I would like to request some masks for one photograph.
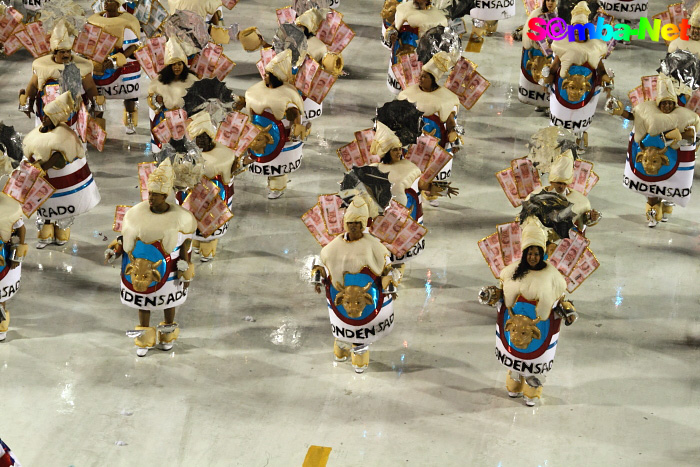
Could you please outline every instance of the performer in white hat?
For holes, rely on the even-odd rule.
[[[588,30],[582,26],[589,22],[590,11],[586,2],[581,0],[572,11],[572,27],[580,26],[574,33],[576,41],[562,40],[552,42],[552,49],[555,55],[551,68],[546,66],[542,70],[543,82],[551,83],[550,114],[550,121],[552,125],[560,126],[571,130],[576,134],[581,152],[587,147],[588,136],[587,132],[595,113],[600,91],[605,86],[612,82],[612,77],[607,74],[603,60],[607,53],[607,44],[599,39],[588,39]]]
[[[219,195],[226,203],[231,211],[232,209],[234,192],[234,176],[241,171],[250,160],[248,156],[237,157],[233,150],[215,141],[217,130],[213,124],[209,112],[202,111],[194,115],[188,127],[188,133],[202,151],[202,156],[204,160],[204,176],[213,182],[219,190]],[[207,237],[202,237],[198,229],[193,238],[193,251],[201,254],[200,261],[207,262],[213,259],[216,255],[218,242],[227,233],[229,226],[230,220]],[[184,201],[184,192],[177,196]]]
[[[117,41],[113,49],[103,63],[95,63],[95,71],[93,77],[98,87],[99,94],[109,100],[122,100],[124,104],[123,121],[127,134],[134,134],[138,123],[138,100],[140,93],[140,80],[141,72],[140,63],[132,56],[140,44],[140,23],[133,15],[119,10],[126,0],[104,0],[104,12],[94,14],[87,19],[89,23],[100,27],[109,34],[117,37]],[[102,118],[102,113],[98,113],[98,117]]]
[[[253,162],[248,169],[254,174],[268,176],[268,199],[276,199],[283,195],[286,188],[289,174],[299,169],[302,157],[303,141],[310,133],[310,123],[302,125],[303,102],[298,90],[289,82],[293,79],[292,70],[291,50],[285,50],[273,58],[266,66],[264,80],[250,87],[245,94],[246,107],[253,123],[264,130],[251,145],[250,154]]]
[[[448,26],[447,18],[443,12],[432,5],[432,0],[408,0],[396,5],[393,23],[386,29],[385,39],[390,45],[392,53],[389,65],[387,80],[387,86],[393,94],[399,94],[401,87],[390,66],[396,64],[400,55],[415,51],[419,39],[432,28],[438,26]]]
[[[668,46],[668,52],[670,53],[679,50],[685,50],[690,52],[700,58],[700,8],[696,7],[693,11],[689,21],[688,40],[685,40],[679,37],[670,42]]]
[[[619,105],[610,111],[614,114],[635,122],[628,147],[623,182],[626,187],[647,197],[646,216],[649,227],[655,227],[659,221],[666,222],[675,204],[686,206],[690,198],[692,189],[697,136],[700,126],[700,117],[694,112],[678,105],[678,98],[673,84],[670,78],[660,74],[657,83],[657,96],[655,101],[649,100],[638,104],[631,113],[626,111]]]
[[[545,374],[551,371],[559,338],[559,328],[563,318],[568,326],[576,320],[577,314],[572,304],[564,299],[567,285],[563,275],[553,266],[543,259],[547,236],[543,225],[534,217],[528,217],[522,224],[521,246],[522,250],[521,260],[510,264],[501,271],[499,287],[490,286],[481,290],[480,302],[498,307],[496,335],[496,355],[498,360],[509,369],[506,379],[506,387],[510,398],[523,397],[527,406],[534,406],[537,400],[541,397]]]
[[[518,95],[519,102],[535,106],[538,112],[548,111],[550,95],[548,89],[540,84],[542,68],[546,66],[551,66],[553,58],[548,50],[542,50],[551,47],[551,40],[546,40],[541,43],[533,42],[526,33],[531,32],[529,25],[530,19],[537,18],[548,20],[557,17],[557,0],[545,0],[542,5],[531,12],[522,32],[522,53],[520,63],[520,71]]]
[[[51,244],[64,245],[70,238],[70,227],[75,217],[88,211],[100,202],[100,194],[87,162],[84,146],[76,134],[65,122],[75,110],[75,103],[70,92],[66,92],[44,107],[44,118],[41,126],[37,127],[26,135],[23,142],[25,159],[46,172],[46,179],[56,190],[52,196],[37,209],[37,224],[39,228],[37,248],[42,249]]]
[[[339,362],[345,361],[350,356],[355,372],[363,373],[369,365],[369,344],[377,341],[391,332],[394,326],[393,304],[397,282],[390,273],[389,251],[380,241],[366,230],[369,217],[369,209],[365,200],[360,196],[356,196],[346,210],[343,221],[346,232],[338,236],[322,249],[320,255],[321,265],[315,265],[312,274],[316,292],[321,294],[321,285],[325,286],[332,332],[335,338],[334,347],[335,360]]]
[[[187,67],[187,56],[177,39],[172,38],[167,41],[165,48],[165,65],[158,75],[158,79],[151,80],[148,91],[148,99],[151,130],[164,120],[166,111],[181,109],[185,105],[184,98],[190,88],[199,78]],[[163,144],[168,143],[167,141],[160,141],[151,131],[151,148],[154,153],[158,153]]]
[[[439,80],[453,67],[453,60],[447,52],[441,51],[436,54],[423,66],[419,83],[409,86],[398,95],[398,99],[407,100],[415,105],[418,110],[422,112],[423,131],[438,138],[439,144],[449,152],[453,154],[459,150],[458,143],[457,123],[456,118],[460,105],[459,97],[448,89],[438,84]],[[451,176],[452,160],[436,175],[435,180],[447,182]],[[424,193],[432,207],[439,205],[437,197]]]
[[[123,254],[121,273],[121,300],[123,304],[139,310],[139,326],[126,334],[134,339],[138,356],[142,357],[157,344],[161,350],[170,350],[179,335],[179,325],[174,321],[176,308],[186,301],[189,281],[194,277],[194,267],[191,261],[191,240],[197,226],[196,218],[187,210],[173,203],[168,203],[167,199],[173,190],[174,174],[170,160],[166,158],[148,178],[148,199],[129,209],[124,217],[122,225],[122,236],[110,244],[105,256],[108,261]],[[159,324],[158,330],[150,325],[151,310],[163,310],[165,320]]]
[[[80,72],[84,93],[82,97],[88,104],[103,103],[105,98],[98,96],[98,91],[92,76],[93,66],[91,61],[72,53],[72,48],[77,32],[66,20],[58,20],[51,33],[50,42],[51,53],[34,60],[32,64],[32,76],[26,88],[21,90],[19,96],[20,106],[29,117],[34,110],[37,118],[37,125],[41,124],[44,114],[44,106],[49,103],[59,95],[59,79],[66,65],[71,63],[77,66]],[[73,112],[68,119],[69,126],[74,126],[78,120],[77,112]]]

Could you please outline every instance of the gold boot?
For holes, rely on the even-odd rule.
[[[204,262],[208,262],[216,256],[216,251],[218,243],[218,239],[215,239],[209,242],[203,242],[200,244],[201,256],[200,261]]]
[[[656,226],[661,219],[663,215],[663,208],[661,202],[657,204],[652,206],[647,201],[646,206],[646,217],[648,222],[648,226],[652,228]]]
[[[662,201],[661,203],[661,207],[660,211],[662,212],[662,216],[660,220],[662,222],[667,222],[668,220],[668,215],[669,215],[673,212],[673,208],[674,204],[666,201]]]
[[[507,374],[506,381],[506,386],[508,393],[509,397],[515,398],[523,396],[523,379],[521,375],[515,372],[516,380],[513,376],[513,373],[509,370]]]
[[[522,387],[523,391],[523,394],[526,405],[531,407],[536,404],[535,399],[540,399],[543,390],[543,386],[534,387],[530,386],[526,380]]]
[[[134,338],[134,343],[137,347],[137,355],[140,357],[146,356],[148,349],[153,348],[156,344],[156,327],[150,327],[136,326],[135,329],[137,331],[144,331],[142,335]]]
[[[158,338],[158,348],[166,351],[172,349],[174,341],[179,337],[180,330],[177,323],[168,323],[163,322],[159,323]],[[161,331],[160,328],[166,326],[173,326],[175,327],[172,331],[166,332]]]
[[[351,351],[351,346],[347,343],[339,341],[335,338],[334,345],[334,358],[336,362],[345,362],[350,355]]]
[[[9,328],[10,318],[10,311],[5,308],[4,304],[0,304],[3,307],[5,315],[5,319],[2,321],[0,321],[0,342],[4,341],[6,338],[6,334]]]
[[[486,34],[487,36],[491,36],[497,31],[498,21],[499,20],[489,20],[491,21],[486,21]]]
[[[58,245],[63,245],[69,241],[70,237],[70,227],[63,229],[56,227],[55,230],[55,243]]]
[[[198,254],[200,253],[200,241],[198,240],[193,240],[192,243],[192,247],[193,253]]]
[[[277,199],[282,196],[287,185],[288,179],[287,174],[280,176],[268,176],[268,199]]]
[[[38,234],[38,242],[36,246],[37,249],[42,249],[54,242],[54,225],[50,223],[46,223],[42,225],[42,226]]]
[[[369,364],[369,354],[368,345],[353,345],[351,361],[354,368],[355,372],[359,374],[364,372],[367,368]]]
[[[123,111],[123,122],[126,129],[126,134],[133,134],[136,132],[136,128],[138,124],[138,111],[129,112],[125,108]]]

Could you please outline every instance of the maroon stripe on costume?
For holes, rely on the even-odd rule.
[[[56,190],[65,189],[76,185],[87,179],[91,174],[91,172],[86,161],[86,164],[79,170],[71,174],[65,175],[66,176],[52,177],[46,176],[46,178]]]

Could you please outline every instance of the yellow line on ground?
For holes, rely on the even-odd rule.
[[[330,453],[332,448],[328,447],[318,446],[311,445],[308,450],[304,461],[301,467],[325,467],[328,461]]]

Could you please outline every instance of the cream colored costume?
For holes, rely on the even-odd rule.
[[[44,110],[56,127],[49,131],[41,132],[41,127],[37,127],[27,134],[23,141],[24,157],[37,165],[48,162],[54,153],[59,152],[66,163],[63,168],[52,167],[46,170],[46,179],[56,190],[53,195],[37,209],[38,224],[42,225],[38,234],[39,242],[38,247],[42,248],[51,243],[64,244],[70,239],[70,225],[75,217],[90,210],[100,202],[99,192],[86,160],[84,146],[76,134],[64,121],[69,118],[75,107],[71,94],[66,92],[47,105]]]
[[[237,158],[233,150],[219,143],[215,142],[212,150],[201,152],[204,160],[204,176],[214,182],[219,189],[220,195],[231,210],[232,207],[234,187],[233,189],[234,178],[233,171]],[[226,233],[229,226],[229,221],[207,237],[202,237],[197,230],[194,236],[193,249],[201,252],[201,260],[205,262],[216,256],[218,242]],[[214,141],[218,129],[212,124],[209,112],[197,112],[188,127],[188,132],[193,140],[202,134],[206,134]]]
[[[517,279],[512,279],[519,263],[515,262],[505,267],[500,274],[503,303],[499,308],[497,325],[496,356],[509,370],[506,380],[506,386],[511,397],[524,395],[527,405],[534,405],[534,399],[539,399],[542,392],[541,380],[536,384],[531,385],[527,377],[532,376],[538,377],[550,371],[554,358],[559,337],[560,316],[551,312],[566,291],[566,282],[562,274],[553,266],[548,263],[542,270],[528,270],[524,277]],[[537,246],[544,250],[546,242],[546,233],[541,223],[534,216],[523,221],[521,241],[523,256],[521,261],[526,262],[526,254],[529,246]],[[520,341],[524,335],[530,336],[524,342]]]
[[[184,82],[177,79],[168,84],[164,84],[159,78],[155,79],[150,82],[148,91],[149,113],[151,130],[164,120],[166,111],[181,109],[185,106],[184,98],[190,87],[199,80],[195,74],[188,73]],[[166,44],[165,51],[165,67],[181,62],[186,66],[188,61],[187,56],[180,44],[176,39],[169,39]],[[162,142],[158,140],[152,130],[151,133],[151,148],[154,153],[159,153],[162,145],[169,142]],[[162,98],[163,103],[161,107],[157,102],[158,95]]]
[[[669,43],[668,48],[668,54],[678,50],[685,50],[690,52],[700,58],[700,41],[691,39],[687,40],[683,40],[680,36]],[[691,27],[700,28],[700,8],[696,7],[691,16],[688,22]]]
[[[245,94],[246,108],[253,122],[257,125],[267,129],[270,125],[283,126],[283,134],[276,139],[270,136],[273,141],[267,145],[263,151],[258,153],[250,151],[251,156],[254,160],[249,169],[253,174],[268,175],[268,191],[273,192],[282,192],[286,189],[287,181],[287,174],[294,172],[300,167],[304,142],[292,140],[291,133],[294,124],[286,119],[286,110],[294,108],[303,113],[304,103],[297,89],[290,82],[292,78],[291,61],[291,50],[287,50],[277,55],[265,66],[266,72],[271,73],[284,83],[276,88],[267,87],[264,81],[259,82],[250,87]],[[272,114],[267,116],[263,113]]]
[[[646,101],[639,104],[634,108],[634,127],[633,131],[634,143],[633,151],[640,151],[642,141],[648,136],[654,137],[664,134],[672,149],[686,152],[690,149],[679,147],[682,131],[693,128],[696,134],[700,131],[700,117],[691,110],[677,105],[677,96],[671,79],[660,74],[657,83],[657,97],[655,101]],[[675,187],[684,187],[688,190],[688,195],[677,198],[663,195],[664,199],[685,207],[689,198],[693,180],[694,156],[692,165],[678,155],[680,161],[678,165],[683,170],[678,170],[670,177],[666,176],[660,188],[670,184]],[[646,214],[650,227],[656,226],[656,222],[667,220],[667,215],[671,213],[673,208],[669,203],[664,203],[661,197],[654,198],[636,189],[647,197]],[[628,161],[625,167],[625,178],[637,182],[636,173],[631,172],[630,159],[634,155],[628,151]],[[675,105],[674,109],[668,114],[662,112],[658,106],[664,101],[670,101]],[[654,180],[647,177],[645,181],[651,184]],[[636,155],[633,163],[639,162]],[[691,143],[693,153],[695,142]],[[628,184],[628,188],[632,189],[633,184]]]
[[[175,204],[168,203],[169,207],[165,213],[156,213],[152,212],[148,201],[143,201],[127,211],[122,223],[122,235],[123,255],[121,279],[121,302],[132,308],[143,310],[165,310],[172,309],[184,303],[187,297],[187,289],[184,281],[189,281],[194,275],[194,268],[190,262],[187,268],[181,268],[181,254],[186,240],[191,239],[197,227],[197,221],[189,211]],[[148,182],[149,193],[157,193],[167,195],[172,192],[174,176],[170,160],[166,159],[150,176]],[[156,331],[155,327],[139,326],[135,329],[141,333],[134,341],[139,350],[137,355],[145,356],[145,350],[156,345]],[[168,326],[175,328],[158,334],[159,345],[165,345],[164,350],[168,350],[180,333],[176,323],[161,322],[160,326]]]
[[[39,120],[44,116],[43,109],[45,105],[49,103],[59,95],[59,79],[66,65],[57,63],[53,60],[53,53],[35,59],[32,64],[32,72],[37,78],[37,86],[38,92],[36,99],[37,116]],[[60,20],[54,27],[50,40],[51,51],[72,49],[76,31],[64,20]],[[82,80],[92,76],[93,70],[92,62],[74,53],[70,62],[78,67]],[[72,112],[68,125],[73,126],[77,121],[77,113]]]
[[[4,291],[0,304],[0,341],[4,341],[10,324],[10,314],[5,303],[16,294],[20,287],[21,273],[21,261],[15,269],[11,268],[11,260],[14,250],[14,255],[19,258],[25,257],[27,250],[27,244],[12,243],[13,232],[24,225],[22,208],[19,202],[4,193],[0,193],[0,290]]]
[[[334,352],[337,361],[343,361],[352,354],[352,363],[356,372],[361,373],[366,369],[369,363],[368,345],[386,335],[393,329],[393,299],[383,295],[382,275],[389,267],[390,251],[376,238],[366,231],[360,239],[349,241],[346,234],[339,235],[321,250],[320,258],[326,272],[326,290],[332,331],[335,337]],[[365,200],[360,197],[355,197],[344,215],[344,223],[346,231],[348,222],[360,222],[365,230],[369,216],[369,209]],[[350,304],[341,300],[341,294],[357,293],[366,299],[361,306],[361,314],[357,315],[350,311]],[[361,271],[367,267],[374,276],[369,276]],[[365,293],[374,290],[375,299]],[[366,308],[373,308],[368,314]]]
[[[222,7],[222,0],[168,0],[170,8],[170,13],[174,15],[177,10],[188,10],[194,12],[203,18],[205,18],[209,15],[215,14],[218,9]]]

